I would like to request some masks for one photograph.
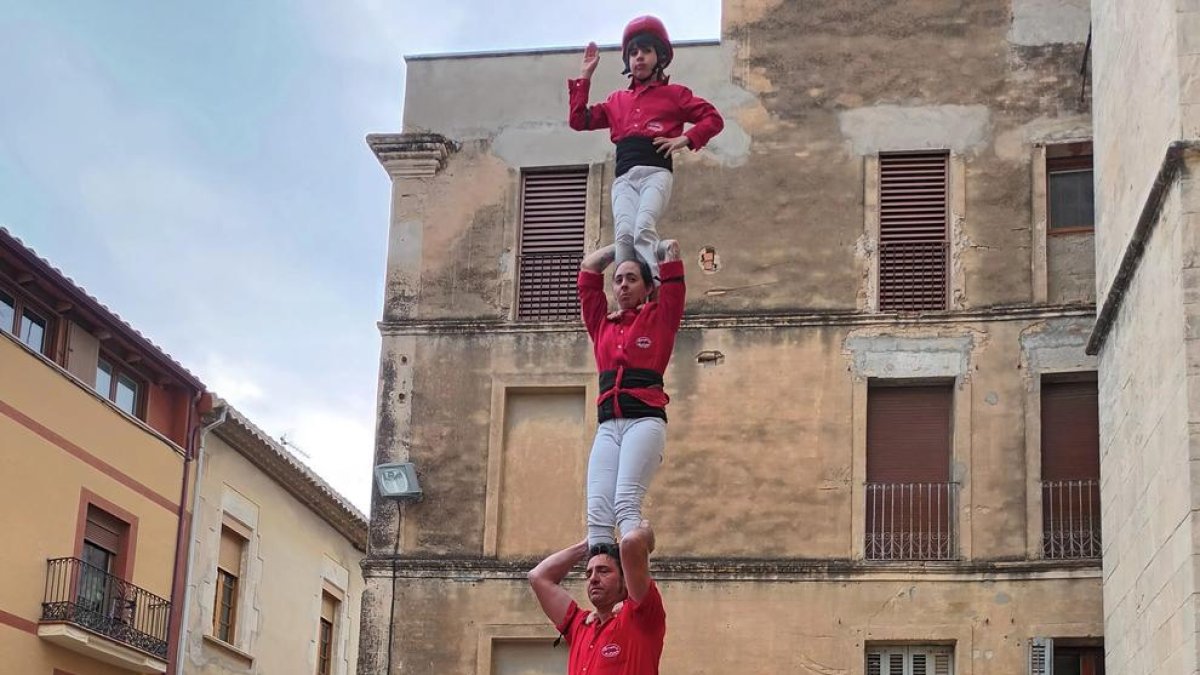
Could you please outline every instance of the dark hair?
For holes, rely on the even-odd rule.
[[[622,56],[627,74],[629,71],[629,59],[631,51],[636,48],[650,48],[654,50],[656,54],[656,63],[655,70],[661,72],[664,68],[663,64],[667,53],[666,45],[658,37],[651,33],[645,32],[633,36],[626,44],[624,52]]]
[[[637,264],[642,281],[646,285],[648,290],[653,290],[654,283],[650,266],[641,256],[635,254],[634,257],[617,261],[617,267],[625,262],[634,262]],[[615,266],[614,273],[615,275]]]
[[[618,571],[623,572],[619,548],[619,545],[615,543],[599,543],[591,546],[588,553],[588,560],[598,555],[607,555],[615,560]]]

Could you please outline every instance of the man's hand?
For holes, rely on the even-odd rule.
[[[590,80],[599,63],[599,50],[596,42],[589,42],[585,50],[582,63],[581,72],[581,78]]]
[[[690,148],[690,140],[685,136],[682,135],[674,138],[660,137],[653,139],[653,143],[656,147],[657,151],[665,156],[669,156],[683,149]]]

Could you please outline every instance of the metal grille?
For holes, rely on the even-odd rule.
[[[522,320],[558,321],[576,319],[580,314],[575,282],[584,248],[584,232],[586,217],[588,170],[583,168],[541,172],[531,172],[523,174],[517,317]]]
[[[953,515],[956,511],[957,487],[956,483],[883,483],[867,482],[866,487],[866,527],[865,558],[869,560],[953,560],[956,556],[956,539]]]
[[[943,310],[947,308],[948,255],[948,156],[945,152],[890,154],[880,156],[880,222],[879,305],[881,311],[918,311]]]
[[[76,558],[49,559],[41,622],[63,622],[76,625],[162,659],[167,659],[167,642],[171,603],[164,599]]]
[[[1067,559],[1100,558],[1101,552],[1100,496],[1098,480],[1066,480],[1062,481],[1042,481],[1043,520],[1043,556],[1050,559]]]

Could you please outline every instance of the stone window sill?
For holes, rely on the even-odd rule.
[[[253,665],[254,657],[250,654],[241,650],[234,646],[226,642],[208,634],[204,634],[203,639],[204,643],[228,654],[234,657],[249,667]]]

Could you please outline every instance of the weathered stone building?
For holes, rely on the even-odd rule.
[[[1182,0],[1149,3],[1097,0],[1093,2],[1095,86],[1098,321],[1088,347],[1099,354],[1104,548],[1104,604],[1109,672],[1133,675],[1196,673],[1200,669],[1197,594],[1200,589],[1200,471],[1200,428],[1200,303],[1200,186],[1195,178],[1200,167],[1200,3]]]
[[[666,381],[671,398],[668,449],[646,508],[660,536],[654,566],[669,611],[664,673],[1008,673],[1097,671],[1102,641],[1095,360],[1084,353],[1095,315],[1090,186],[1091,124],[1085,62],[1089,12],[1082,0],[918,2],[725,0],[721,41],[678,46],[672,77],[717,104],[728,126],[706,151],[678,159],[672,207],[659,231],[680,240],[688,258],[688,304]],[[377,462],[415,461],[426,495],[417,504],[374,499],[358,664],[360,674],[561,672],[566,656],[524,582],[532,560],[582,538],[584,470],[595,419],[596,382],[589,341],[572,309],[574,270],[582,253],[611,240],[612,147],[605,132],[576,133],[566,127],[566,78],[577,75],[580,49],[409,58],[404,133],[371,135],[369,143],[394,182],[380,380]],[[622,85],[618,52],[606,50],[593,89],[593,100]]]

